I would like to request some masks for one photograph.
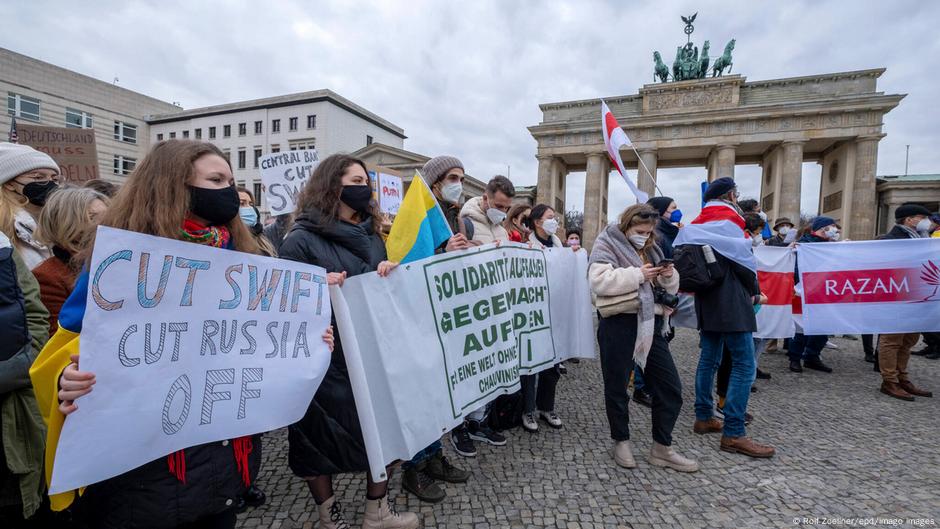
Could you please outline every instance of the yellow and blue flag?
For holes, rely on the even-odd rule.
[[[390,231],[386,244],[388,259],[393,262],[406,263],[433,256],[437,248],[454,235],[440,206],[420,174],[416,172],[404,197]]]

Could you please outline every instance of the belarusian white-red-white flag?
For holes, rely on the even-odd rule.
[[[628,137],[616,120],[605,102],[601,99],[602,109],[602,128],[606,150],[612,162],[620,173],[630,189],[636,197],[639,203],[645,203],[649,198],[648,194],[638,189],[628,176],[620,154],[620,148],[624,146],[632,146]]]
[[[792,308],[794,293],[794,270],[796,257],[792,249],[787,247],[760,246],[754,249],[757,266],[760,291],[769,299],[760,308],[756,315],[757,323],[757,331],[753,337],[774,339],[781,338],[791,338],[796,331]]]

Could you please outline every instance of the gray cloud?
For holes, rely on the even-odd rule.
[[[885,120],[886,137],[879,148],[879,175],[904,172],[904,145],[911,144],[911,173],[939,171],[936,87],[940,72],[940,39],[933,25],[940,14],[940,3],[910,0],[876,3],[802,1],[781,3],[676,1],[672,2],[478,2],[384,1],[361,3],[341,1],[213,2],[94,2],[76,9],[74,3],[34,0],[27,9],[8,10],[2,46],[108,81],[119,76],[121,85],[189,108],[321,88],[331,88],[406,129],[406,148],[430,155],[446,153],[461,156],[471,173],[484,178],[512,167],[512,179],[522,186],[536,183],[535,144],[525,127],[540,122],[538,103],[631,94],[651,79],[650,51],[671,49],[685,40],[679,16],[699,11],[694,38],[698,44],[708,38],[716,49],[736,37],[735,71],[755,80],[887,66],[879,85],[884,92],[910,94]],[[698,210],[698,183],[705,175],[702,167],[662,171],[659,186],[691,214]],[[819,167],[805,164],[803,208],[814,212],[818,198]],[[737,173],[744,195],[758,194],[759,168],[739,165]],[[614,173],[610,188],[611,215],[629,201],[626,185]],[[569,177],[568,205],[583,203],[583,175]]]

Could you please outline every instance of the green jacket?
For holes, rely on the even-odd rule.
[[[24,298],[27,325],[31,340],[31,347],[5,361],[0,362],[0,433],[6,460],[5,464],[11,473],[18,476],[20,497],[24,519],[32,516],[39,508],[43,492],[43,463],[46,429],[40,413],[30,381],[29,369],[48,338],[48,323],[49,313],[40,301],[40,291],[38,282],[15,250],[13,256],[17,271],[17,279]]]

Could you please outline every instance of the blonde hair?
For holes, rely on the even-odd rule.
[[[35,239],[50,247],[57,246],[73,254],[77,253],[83,249],[96,225],[90,218],[88,211],[94,201],[99,200],[110,207],[110,199],[105,195],[93,189],[73,186],[61,186],[50,195],[37,220],[37,229],[35,233]]]
[[[649,225],[655,227],[660,216],[657,210],[646,204],[636,204],[626,208],[619,218],[619,230],[625,234],[633,227],[639,225]],[[652,247],[656,244],[657,234],[654,228],[642,249],[641,247],[638,252],[646,261],[649,256],[648,253]]]

